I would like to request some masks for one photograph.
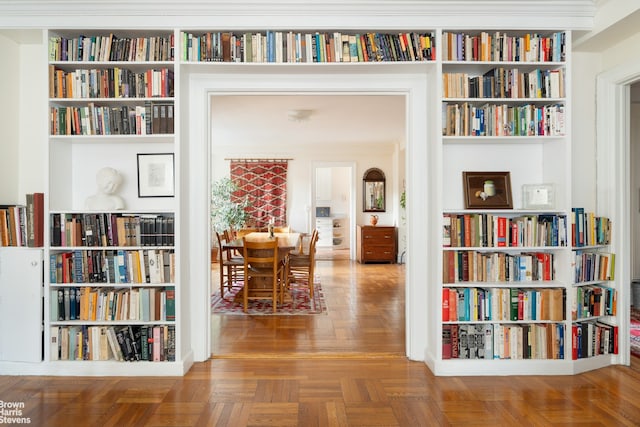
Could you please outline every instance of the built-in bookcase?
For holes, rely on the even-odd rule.
[[[183,372],[180,329],[179,237],[175,231],[179,220],[176,190],[148,197],[149,165],[140,165],[139,154],[169,154],[170,163],[162,161],[159,167],[168,169],[169,188],[178,188],[179,175],[175,169],[179,143],[176,137],[178,95],[174,29],[153,31],[48,31],[49,183],[45,284],[45,360],[68,372],[84,373],[152,375]],[[101,211],[88,208],[87,199],[97,193],[96,172],[105,167],[116,169],[123,179],[117,193],[124,202],[124,209]]]
[[[616,256],[610,249],[612,224],[608,218],[599,216],[592,212],[587,212],[582,208],[573,208],[571,212],[573,271],[570,301],[571,338],[572,360],[579,364],[609,365],[618,353],[618,292],[615,284]]]
[[[48,183],[45,208],[44,360],[47,373],[70,375],[182,375],[190,360],[189,340],[180,335],[188,323],[182,312],[181,253],[180,191],[167,197],[145,197],[139,191],[138,154],[175,154],[175,188],[180,189],[180,102],[187,97],[190,74],[236,69],[259,63],[279,73],[270,63],[287,63],[286,70],[332,63],[331,70],[346,67],[377,67],[381,63],[431,63],[415,69],[427,77],[430,101],[425,123],[442,127],[428,133],[429,159],[435,181],[425,215],[429,227],[429,244],[427,310],[425,330],[425,361],[436,375],[482,375],[571,374],[618,362],[615,352],[574,358],[573,331],[582,323],[606,336],[601,324],[616,326],[615,281],[611,276],[583,281],[576,277],[578,256],[608,257],[607,242],[579,246],[572,243],[571,32],[549,32],[428,29],[406,32],[344,31],[227,31],[166,28],[154,30],[46,30],[48,88]],[[466,206],[462,172],[494,172],[509,177],[510,199],[506,206]],[[125,209],[98,211],[86,209],[85,200],[96,192],[96,171],[106,166],[117,169],[124,178],[119,194],[126,203]],[[124,362],[111,347],[125,333],[141,341],[174,342],[154,362],[154,347],[145,354],[153,361]],[[551,239],[512,239],[534,222],[533,234],[540,236],[551,230]],[[492,242],[485,228],[491,224],[505,233]],[[125,218],[132,222],[121,240],[117,223]],[[495,182],[478,191],[478,198],[493,196]],[[584,304],[599,292],[606,297],[598,307]],[[164,240],[171,220],[174,228],[171,241]],[[477,232],[461,239],[457,233],[473,229]],[[152,219],[155,226],[151,232],[141,224]],[[130,309],[117,308],[126,298]]]
[[[432,364],[435,372],[444,375],[481,374],[573,373],[604,365],[593,360],[572,362],[572,313],[578,292],[588,287],[574,284],[575,253],[571,243],[572,233],[570,102],[570,32],[451,31],[443,30],[441,36],[442,169],[442,274],[440,299],[437,308],[442,320],[438,336],[439,355]],[[492,175],[478,187],[469,179],[462,178],[465,172]],[[491,198],[497,196],[502,199],[494,204]]]

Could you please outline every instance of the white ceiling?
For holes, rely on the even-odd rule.
[[[405,142],[405,97],[401,95],[333,95],[258,94],[256,95],[221,95],[212,97],[212,138],[214,146],[253,146],[267,144],[271,146],[290,145],[371,143],[386,144]],[[294,109],[311,110],[311,114],[308,120],[298,122],[289,120],[289,111]]]

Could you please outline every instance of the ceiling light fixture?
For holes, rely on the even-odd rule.
[[[288,110],[287,115],[289,121],[301,122],[308,121],[313,112],[313,110],[307,109],[295,109],[293,110]]]

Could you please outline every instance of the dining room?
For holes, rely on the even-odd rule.
[[[332,244],[317,247],[316,276],[322,287],[323,304],[329,306],[331,315],[317,316],[228,316],[217,314],[212,315],[212,354],[216,357],[232,354],[259,352],[266,343],[245,341],[243,350],[237,350],[238,340],[226,337],[229,331],[242,331],[243,336],[251,335],[263,327],[271,328],[271,334],[282,335],[283,330],[296,331],[296,346],[286,344],[286,339],[270,341],[273,349],[295,348],[303,354],[318,346],[308,339],[306,345],[299,342],[301,337],[313,336],[312,329],[324,336],[333,335],[331,343],[324,341],[321,347],[346,354],[361,351],[373,351],[374,346],[362,345],[362,341],[345,339],[349,334],[335,335],[336,331],[361,329],[357,323],[360,315],[354,315],[350,327],[347,322],[336,329],[335,321],[346,316],[351,298],[362,299],[361,290],[393,293],[387,300],[395,302],[391,307],[383,308],[375,315],[380,319],[387,318],[382,314],[391,308],[393,320],[371,330],[391,329],[387,332],[400,347],[380,348],[381,352],[404,353],[404,266],[400,264],[359,264],[355,256],[355,229],[358,224],[369,224],[371,213],[363,210],[363,175],[368,169],[377,168],[386,172],[386,187],[387,209],[376,213],[381,225],[399,226],[398,244],[402,245],[406,240],[402,235],[403,213],[399,201],[404,184],[404,97],[389,95],[310,95],[257,94],[253,95],[215,95],[211,103],[211,182],[233,176],[234,163],[285,161],[285,201],[280,204],[284,211],[272,210],[272,197],[265,207],[261,201],[267,197],[248,196],[254,216],[249,218],[247,227],[263,230],[270,220],[277,226],[287,226],[291,232],[307,236],[317,228],[317,219],[323,216],[317,209],[332,206],[339,219],[344,213],[347,243],[334,248]],[[326,170],[318,172],[321,168],[332,168],[336,176],[329,192],[319,187],[319,183],[326,180]],[[214,292],[220,282],[218,266],[213,263],[210,289]],[[385,117],[378,121],[364,121],[359,118],[377,116],[382,109]],[[304,119],[292,118],[292,111],[307,111]],[[371,281],[370,274],[376,274],[376,287],[364,286]],[[318,322],[323,323],[328,333],[321,332]],[[332,326],[328,327],[326,323],[330,316],[338,316],[329,322]],[[262,180],[259,187],[270,186]],[[246,198],[249,192],[239,191]],[[262,173],[261,179],[272,173]],[[398,246],[398,256],[404,249]],[[372,343],[380,340],[372,337]]]

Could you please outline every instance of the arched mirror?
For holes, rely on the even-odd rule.
[[[363,182],[363,212],[383,212],[386,210],[385,177],[384,172],[377,168],[370,168],[364,173]]]

